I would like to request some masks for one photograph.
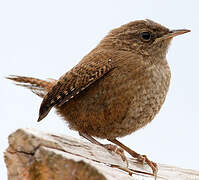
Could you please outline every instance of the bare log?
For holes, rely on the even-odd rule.
[[[11,180],[74,180],[143,180],[155,179],[151,174],[151,170],[147,165],[143,165],[137,162],[136,160],[128,159],[129,163],[128,169],[125,161],[124,163],[121,158],[121,157],[114,153],[111,153],[102,147],[67,136],[44,133],[33,129],[20,129],[9,136],[9,146],[5,153],[5,160],[8,171],[8,179]],[[199,171],[184,169],[168,165],[158,164],[159,170],[157,179],[182,180],[199,180]]]

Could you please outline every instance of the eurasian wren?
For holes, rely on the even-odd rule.
[[[70,128],[79,132],[83,137],[96,144],[103,145],[92,137],[105,138],[121,147],[134,157],[141,161],[146,161],[152,169],[155,176],[157,175],[157,164],[149,161],[146,156],[142,156],[133,151],[118,141],[116,138],[128,135],[149,123],[159,111],[165,99],[170,83],[170,70],[166,58],[166,54],[170,43],[173,37],[190,31],[185,29],[177,30],[171,30],[148,19],[142,20],[134,21],[112,30],[101,42],[74,67],[58,80],[46,81],[33,78],[17,76],[12,76],[8,78],[30,89],[39,96],[43,98],[40,109],[38,121],[42,120],[48,113],[52,107],[56,108],[58,114],[62,116],[64,120],[68,123]]]

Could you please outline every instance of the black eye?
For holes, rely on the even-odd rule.
[[[144,41],[149,41],[151,39],[151,35],[150,32],[141,32],[141,39]]]

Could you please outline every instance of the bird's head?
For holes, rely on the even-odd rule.
[[[101,42],[102,45],[106,48],[114,48],[114,50],[125,51],[129,51],[133,53],[137,53],[144,56],[158,56],[165,57],[171,40],[172,40],[172,38],[178,35],[183,34],[190,31],[191,30],[184,29],[174,30],[170,30],[167,28],[155,22],[148,19],[144,20],[139,20],[131,22],[113,30],[109,32],[109,33]]]

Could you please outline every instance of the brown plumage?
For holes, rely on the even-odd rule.
[[[57,80],[51,79],[49,79],[49,81],[37,79],[37,78],[28,77],[12,75],[6,78],[12,80],[16,82],[16,85],[28,88],[29,89],[34,93],[43,98],[50,90],[55,84],[56,84]]]
[[[141,20],[129,23],[111,31],[99,44],[74,67],[68,72],[62,76],[59,80],[47,81],[31,78],[16,76],[8,78],[27,87],[43,98],[40,109],[39,117],[38,121],[42,120],[48,113],[52,107],[56,108],[58,114],[60,114],[69,125],[70,128],[76,130],[83,136],[92,142],[98,144],[102,145],[91,137],[93,136],[107,139],[123,148],[133,156],[139,159],[145,160],[151,167],[156,176],[157,168],[155,163],[151,162],[144,156],[139,155],[116,140],[117,137],[121,137],[130,134],[150,122],[159,111],[165,99],[169,87],[170,79],[170,70],[166,58],[167,50],[171,40],[175,36],[190,31],[188,30],[179,30],[171,31],[167,28],[150,20]]]

